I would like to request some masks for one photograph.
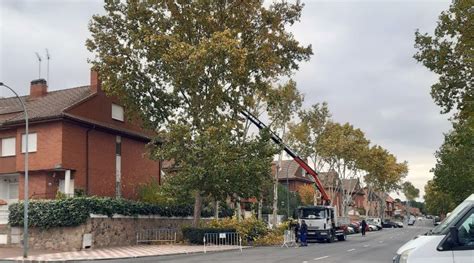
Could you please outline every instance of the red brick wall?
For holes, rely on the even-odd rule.
[[[144,143],[134,140],[122,137],[122,187],[123,197],[131,199],[137,198],[137,187],[142,184],[149,182],[154,178],[158,181],[159,173],[159,162],[150,160],[146,152]]]
[[[29,197],[35,199],[54,198],[58,189],[57,186],[58,178],[53,176],[53,172],[29,172]],[[19,177],[19,198],[24,200],[24,189],[25,177],[23,173]]]
[[[62,162],[61,156],[62,142],[62,126],[61,122],[47,122],[49,123],[34,124],[29,127],[29,133],[37,133],[37,152],[29,152],[29,170],[38,170],[53,169],[56,165],[60,165]],[[24,155],[21,151],[21,137],[24,132],[24,128],[22,127],[17,129],[16,144],[16,171],[24,171]]]
[[[85,190],[86,182],[85,183],[86,173],[86,134],[87,128],[71,123],[67,122],[63,122],[62,164],[64,168],[74,170],[71,175],[74,180],[75,188]]]
[[[89,99],[83,103],[76,106],[66,111],[71,114],[83,117],[102,122],[118,126],[132,130],[137,131],[143,131],[138,124],[131,123],[127,118],[126,113],[124,113],[125,118],[124,122],[112,119],[112,102],[121,105],[115,101],[117,100],[109,98],[102,92],[98,92],[95,96]]]
[[[112,197],[116,195],[115,190],[115,148],[116,136],[117,135],[94,129],[89,130],[89,195],[108,196]],[[158,179],[159,171],[159,167],[158,162],[149,160],[146,155],[145,142],[139,141],[122,136],[122,193],[125,198],[136,198],[136,191],[137,185],[150,181],[152,176]],[[88,128],[71,123],[64,123],[63,142],[63,167],[74,170],[73,175],[75,182],[75,188],[86,190],[86,138]]]
[[[93,130],[89,135],[89,195],[109,196],[114,197],[115,195],[115,135]],[[139,166],[135,167],[138,169]]]
[[[5,173],[12,173],[16,172],[16,156],[6,157],[1,157],[0,155],[0,174]],[[10,130],[0,131],[0,154],[1,152],[1,139],[3,138],[7,138],[16,137],[16,129],[14,129]]]

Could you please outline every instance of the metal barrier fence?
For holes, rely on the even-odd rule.
[[[295,246],[297,245],[296,240],[295,232],[292,230],[285,230],[284,235],[284,239],[283,243],[281,247],[285,246],[287,247],[291,246]]]
[[[139,243],[156,242],[169,242],[176,243],[177,237],[177,229],[171,228],[162,228],[158,229],[146,229],[138,231],[137,232],[137,244]]]
[[[204,248],[204,253],[206,253],[207,252],[206,247],[221,247],[228,246],[235,247],[239,248],[242,253],[242,240],[239,234],[240,233],[232,232],[225,232],[223,233],[205,233],[203,238]]]

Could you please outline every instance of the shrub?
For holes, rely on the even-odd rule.
[[[94,197],[79,197],[77,198],[69,198],[54,200],[49,200],[31,201],[29,204],[29,225],[35,227],[46,228],[64,226],[76,226],[85,223],[90,214],[95,214],[106,215],[111,217],[115,214],[128,216],[147,215],[157,215],[167,217],[181,217],[192,216],[194,208],[190,205],[168,205],[170,206],[151,204],[121,199],[104,198]],[[24,204],[22,202],[10,205],[9,210],[9,223],[13,226],[19,226],[23,225]]]
[[[244,242],[249,241],[254,241],[259,237],[265,235],[268,231],[266,224],[262,221],[253,217],[249,218],[239,221],[235,218],[226,218],[217,220],[213,220],[207,224],[211,227],[220,228],[235,228],[242,238]]]
[[[182,229],[183,237],[184,239],[193,244],[203,244],[203,240],[205,232],[206,233],[219,233],[232,232],[236,232],[236,228],[225,228],[205,227],[185,227]]]
[[[283,243],[283,234],[279,232],[281,231],[275,230],[269,231],[266,235],[258,237],[254,242],[254,245],[259,246],[265,246],[282,245]]]

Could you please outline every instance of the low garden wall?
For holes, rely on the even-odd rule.
[[[182,240],[181,228],[192,224],[192,217],[175,217],[141,216],[137,217],[121,216],[116,215],[112,217],[91,215],[86,223],[78,226],[64,227],[54,227],[46,229],[38,228],[29,228],[29,246],[33,249],[62,251],[81,250],[83,247],[83,238],[85,234],[91,234],[92,240],[91,248],[95,248],[115,246],[124,246],[136,244],[136,235],[137,231],[145,229],[168,228],[177,228],[177,241]],[[12,231],[11,240],[22,240],[23,228],[19,227],[12,227]],[[11,244],[11,246],[21,246],[19,242],[16,244]]]
[[[136,233],[141,230],[165,228],[177,228],[177,240],[182,240],[181,227],[191,225],[192,221],[193,207],[189,205],[157,205],[122,199],[91,197],[78,197],[54,200],[41,200],[29,202],[29,246],[34,249],[41,249],[62,251],[63,250],[79,250],[83,248],[83,240],[90,240],[88,247],[95,248],[113,246],[120,246],[136,244]],[[9,206],[9,230],[6,246],[20,246],[23,233],[23,227],[24,204],[20,202]],[[203,211],[200,215],[204,218],[209,217],[211,213]],[[226,215],[231,212],[227,210],[221,210],[220,214],[225,213]]]

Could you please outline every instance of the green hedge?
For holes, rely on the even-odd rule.
[[[31,201],[29,204],[29,225],[35,227],[46,228],[62,226],[76,226],[85,223],[90,214],[96,214],[105,215],[111,217],[115,214],[128,216],[147,215],[157,215],[167,217],[185,217],[193,215],[193,206],[189,205],[164,206],[121,199],[90,197],[79,197],[77,198],[72,198],[56,200],[51,200]],[[9,223],[13,226],[22,226],[23,222],[24,206],[22,202],[10,205],[9,210]]]
[[[236,232],[236,229],[230,228],[212,228],[206,227],[204,228],[186,227],[182,229],[183,237],[184,239],[193,244],[203,244],[203,240],[205,232],[206,233],[217,233],[232,232]]]

